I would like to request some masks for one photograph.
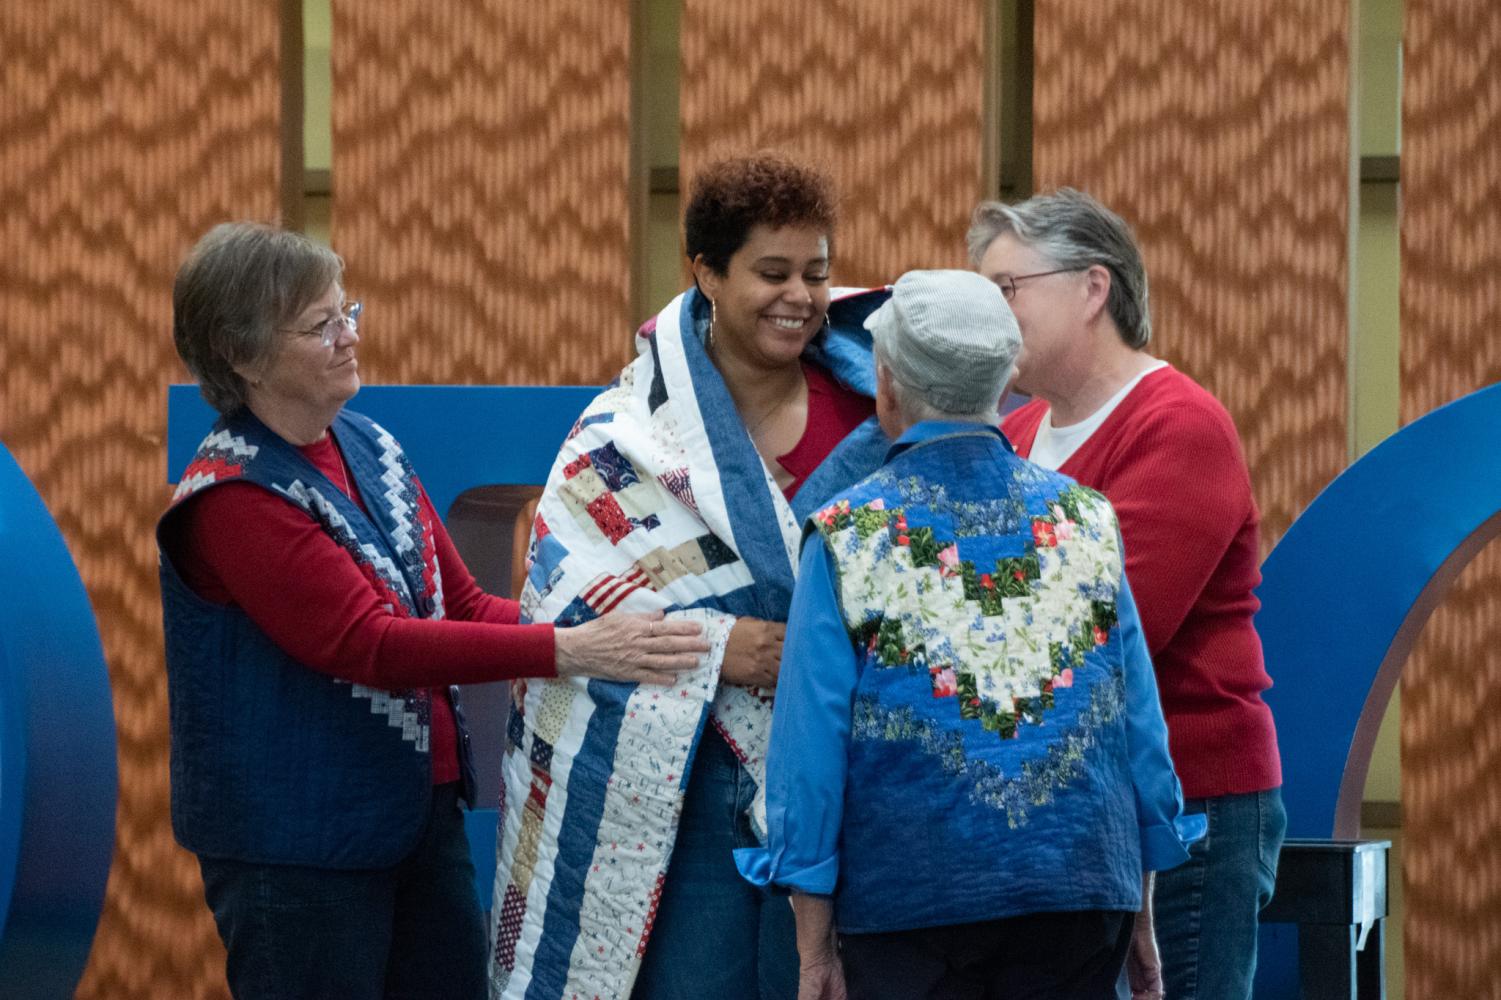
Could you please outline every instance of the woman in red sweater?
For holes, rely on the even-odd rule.
[[[458,800],[473,800],[473,768],[455,684],[579,674],[665,685],[709,649],[697,625],[638,615],[610,615],[574,628],[520,624],[517,604],[479,591],[395,439],[343,405],[358,391],[359,303],[346,304],[339,257],[301,235],[255,224],[225,224],[205,235],[182,266],[174,290],[174,338],[180,355],[221,417],[189,466],[159,530],[172,740],[172,809],[175,834],[200,860],[206,896],[227,949],[229,986],[236,997],[481,997],[484,993],[485,936]]]
[[[1258,607],[1258,515],[1237,433],[1225,409],[1195,381],[1144,351],[1150,338],[1147,280],[1139,248],[1126,223],[1086,194],[1066,189],[1012,206],[986,202],[978,207],[967,239],[978,271],[1000,285],[1020,324],[1023,340],[1014,387],[1034,398],[1006,418],[1003,427],[1020,454],[1105,493],[1118,515],[1130,580],[1155,668],[1174,761],[1190,810],[1207,813],[1209,835],[1191,848],[1191,862],[1158,876],[1153,902],[1167,996],[1174,1000],[1250,998],[1256,959],[1258,911],[1270,899],[1285,822],[1280,794],[1281,772],[1273,719],[1260,694],[1270,686],[1252,619]]]

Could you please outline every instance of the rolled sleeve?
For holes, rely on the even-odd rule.
[[[1207,825],[1202,815],[1184,816],[1181,787],[1170,758],[1166,726],[1161,709],[1154,672],[1142,630],[1141,622],[1128,583],[1122,576],[1117,606],[1125,669],[1127,746],[1136,799],[1143,869],[1155,872],[1176,867],[1188,859],[1187,845],[1203,836]]]
[[[767,839],[764,847],[736,850],[734,859],[741,874],[755,885],[776,886],[807,894],[831,895],[836,889],[839,873],[839,851],[853,697],[858,677],[858,664],[838,607],[831,557],[820,535],[810,535],[804,546],[788,624],[776,696],[767,762]]]

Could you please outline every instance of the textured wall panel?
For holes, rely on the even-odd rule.
[[[939,4],[914,0],[790,4],[773,0],[685,0],[682,20],[681,175],[685,197],[695,168],[717,157],[773,147],[823,162],[835,176],[843,199],[833,272],[837,284],[884,284],[912,267],[965,266],[963,239],[972,207],[982,194],[983,0]]]
[[[1198,379],[1226,405],[1240,429],[1263,517],[1263,555],[1281,535],[1293,518],[1345,465],[1349,67],[1348,0],[1323,4],[1262,0],[1231,4],[1132,3],[1119,0],[1037,0],[1035,11],[1034,166],[1038,190],[1069,184],[1092,192],[1132,222],[1144,247],[1151,283],[1155,351]]]
[[[1401,228],[1402,415],[1407,421],[1501,376],[1501,143],[1501,7],[1475,0],[1407,0],[1404,15]],[[1402,681],[1406,996],[1415,1000],[1443,997],[1501,998],[1501,758],[1501,659],[1495,652],[1501,625],[1501,545],[1493,543],[1469,566],[1425,630]]]
[[[213,223],[232,217],[271,218],[278,204],[278,0],[224,0],[186,5],[167,0],[0,4],[0,227],[0,432],[58,520],[91,596],[112,678],[118,731],[120,784],[116,851],[104,911],[79,996],[104,1000],[224,996],[223,955],[202,897],[196,863],[175,845],[169,828],[167,712],[152,525],[170,496],[164,482],[165,386],[184,377],[170,342],[170,288],[178,263],[190,243]]]
[[[333,244],[348,260],[347,289],[366,302],[362,364],[367,382],[591,383],[611,377],[632,354],[628,307],[630,270],[628,235],[630,15],[627,0],[560,0],[548,3],[472,0],[439,5],[411,0],[375,4],[333,0]]]

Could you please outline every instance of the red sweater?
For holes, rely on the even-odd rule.
[[[384,689],[431,688],[430,746],[435,785],[459,779],[456,728],[446,685],[556,675],[553,625],[518,625],[519,605],[482,592],[460,558],[424,490],[420,496],[419,516],[436,549],[446,620],[403,619],[389,613],[362,570],[309,515],[269,491],[248,482],[230,482],[192,498],[177,519],[175,537],[166,540],[170,557],[187,585],[207,601],[237,604],[279,647],[305,666],[341,679]],[[299,450],[337,486],[348,482],[340,453],[331,435]]]
[[[1280,763],[1272,715],[1260,696],[1270,685],[1252,618],[1260,605],[1253,592],[1260,581],[1258,558],[1258,513],[1238,435],[1229,414],[1206,390],[1170,366],[1147,375],[1058,471],[1104,493],[1117,513],[1124,544],[1127,574],[1154,663],[1175,766],[1189,799],[1258,791],[1281,785]],[[1047,403],[1036,399],[1004,418],[1003,429],[1022,457],[1029,455]]]

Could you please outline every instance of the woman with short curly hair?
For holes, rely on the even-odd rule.
[[[764,829],[764,754],[802,518],[829,495],[876,467],[887,445],[873,418],[874,369],[863,321],[886,293],[831,294],[830,265],[836,210],[833,182],[819,170],[774,153],[710,163],[694,178],[685,212],[685,246],[695,283],[637,333],[638,358],[586,410],[556,463],[538,509],[523,608],[535,621],[571,622],[618,606],[703,622],[713,647],[702,667],[661,697],[631,685],[551,681],[516,684],[506,757],[494,913],[492,997],[622,996],[730,1000],[796,996],[798,964],[790,905],[739,878],[731,851],[756,843]]]

